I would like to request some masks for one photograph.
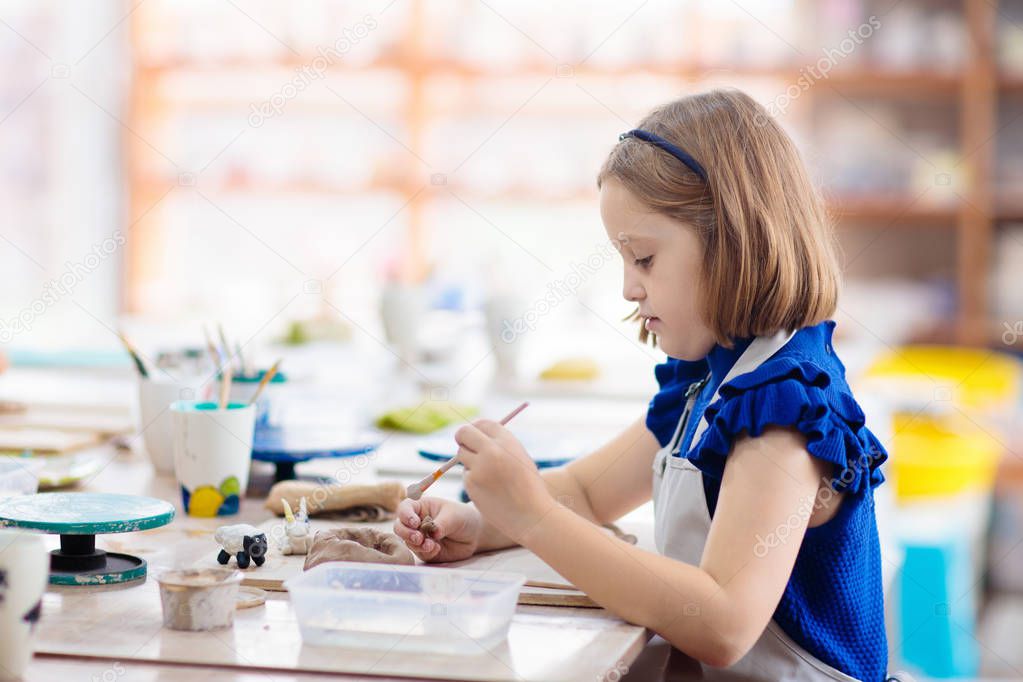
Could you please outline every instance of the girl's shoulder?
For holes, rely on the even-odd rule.
[[[705,409],[707,429],[690,453],[689,459],[704,472],[719,478],[723,475],[724,463],[736,438],[744,434],[757,438],[769,427],[795,428],[805,436],[809,454],[837,465],[834,489],[855,492],[874,487],[884,480],[879,468],[888,456],[885,449],[866,425],[866,419],[845,378],[845,368],[835,353],[832,345],[833,321],[799,330],[785,346],[754,370],[736,377],[719,387],[719,397]]]
[[[761,385],[788,379],[810,386],[828,389],[834,394],[843,396],[853,403],[847,406],[855,412],[859,408],[846,381],[845,367],[834,350],[833,341],[834,321],[828,320],[817,325],[798,330],[782,348],[752,371],[735,377],[721,386],[719,390],[722,397],[735,396]]]

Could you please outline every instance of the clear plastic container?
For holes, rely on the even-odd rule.
[[[324,563],[286,582],[304,643],[316,646],[362,647],[441,653],[474,655],[493,647],[505,640],[525,577],[518,574],[486,572],[423,566],[398,566],[350,562]]]
[[[31,495],[38,492],[39,474],[46,464],[42,461],[30,458],[10,456],[0,456],[0,498],[4,498],[19,495]]]

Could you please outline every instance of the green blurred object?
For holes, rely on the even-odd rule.
[[[408,407],[392,410],[380,416],[376,422],[377,428],[397,430],[420,434],[427,434],[443,428],[451,424],[477,415],[478,411],[475,407],[446,402],[431,401],[421,403],[414,407]]]
[[[281,339],[282,344],[296,346],[318,341],[337,342],[346,342],[350,340],[352,335],[351,327],[342,320],[319,317],[310,319],[291,322],[285,334]]]

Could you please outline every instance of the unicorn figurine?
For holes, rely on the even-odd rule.
[[[313,538],[307,510],[306,498],[303,496],[300,500],[298,515],[294,514],[287,500],[281,499],[285,515],[284,536],[279,541],[279,548],[282,555],[306,555],[312,546]]]

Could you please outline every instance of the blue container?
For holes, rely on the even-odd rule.
[[[970,539],[966,532],[939,539],[930,539],[925,542],[904,541],[905,561],[899,580],[901,657],[905,666],[933,678],[975,677],[979,665],[978,645],[974,637],[976,612],[975,592],[981,587],[972,578]]]

